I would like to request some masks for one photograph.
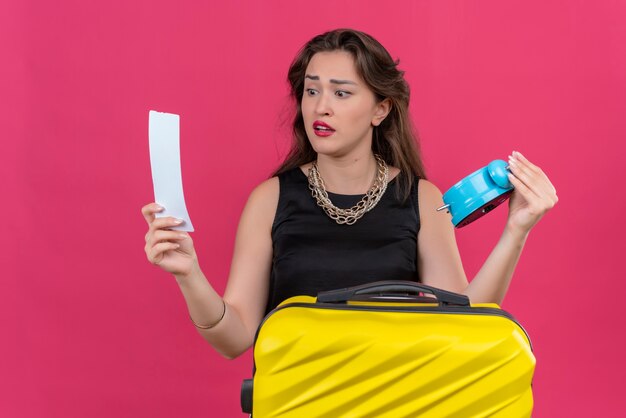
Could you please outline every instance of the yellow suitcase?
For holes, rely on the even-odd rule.
[[[266,316],[257,333],[254,348],[254,376],[242,385],[242,409],[254,418],[302,418],[325,417],[338,418],[467,417],[530,417],[533,405],[531,384],[535,361],[528,335],[512,316],[494,304],[469,304],[468,297],[412,282],[388,281],[322,293],[317,297],[299,296],[288,299]]]

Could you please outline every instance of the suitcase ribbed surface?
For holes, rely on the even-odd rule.
[[[531,384],[535,361],[528,338],[523,329],[494,305],[468,308],[447,313],[440,308],[404,304],[400,307],[374,303],[354,305],[337,309],[302,302],[314,302],[314,298],[299,297],[289,301],[268,316],[259,331],[254,350],[255,368],[253,418],[371,417],[384,418],[421,417],[529,417],[533,406]],[[425,312],[410,312],[412,308]],[[377,306],[385,310],[372,310]]]

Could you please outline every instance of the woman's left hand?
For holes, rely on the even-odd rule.
[[[558,201],[555,188],[542,170],[538,167],[526,159],[521,153],[514,151],[509,158],[509,168],[512,174],[509,174],[509,178],[515,189],[509,202],[509,212],[507,226],[523,234],[527,234],[534,225],[541,219],[543,215],[553,207]]]

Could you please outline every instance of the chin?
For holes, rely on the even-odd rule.
[[[332,143],[329,139],[324,139],[314,138],[313,140],[309,139],[309,141],[314,151],[318,154],[332,156],[336,156],[341,155],[341,150],[336,143]]]

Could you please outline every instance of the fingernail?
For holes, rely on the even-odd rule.
[[[183,222],[183,220],[181,219],[175,219],[174,222],[176,224],[182,224]]]
[[[517,161],[514,159],[510,159],[509,162],[509,164],[513,165],[517,165]]]
[[[156,206],[156,210],[160,211],[164,209],[162,206],[158,205]]]
[[[179,234],[178,233],[179,238],[184,239],[187,237],[186,234],[181,234],[183,233]]]

